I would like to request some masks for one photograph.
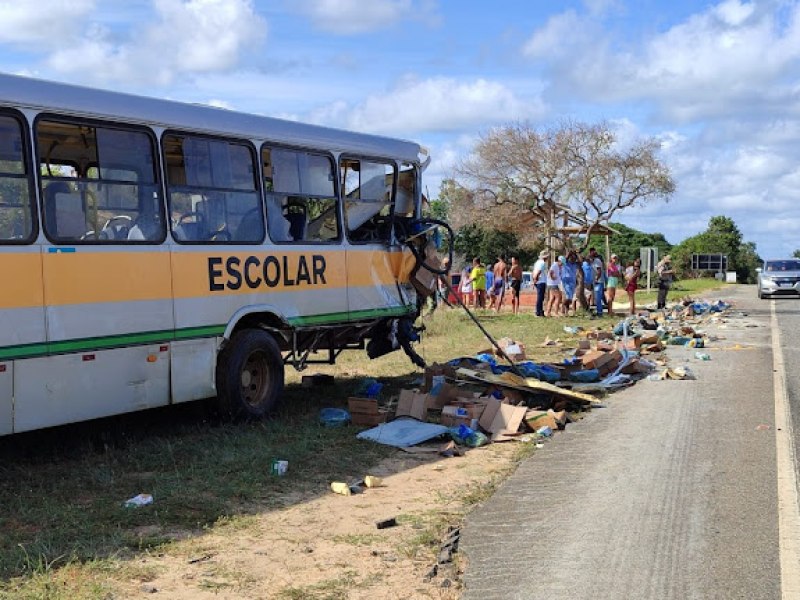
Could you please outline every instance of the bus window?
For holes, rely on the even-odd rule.
[[[395,168],[391,164],[351,158],[345,158],[340,161],[340,174],[345,206],[348,235],[352,242],[388,242],[391,234],[392,200],[395,175]]]
[[[160,243],[165,236],[153,141],[149,134],[143,131],[45,119],[37,122],[36,139],[42,177],[42,194],[45,234],[55,243]]]
[[[16,118],[0,115],[0,243],[23,243],[32,241],[34,230],[32,215],[32,205],[29,182],[29,176],[23,152],[23,139],[21,123]]]
[[[162,139],[167,172],[168,194],[173,236],[180,242],[231,243],[262,243],[265,233],[262,204],[256,184],[254,155],[248,144],[190,135],[168,134]]]
[[[333,161],[326,155],[291,149],[265,147],[261,150],[267,203],[268,226],[271,239],[276,242],[315,243],[337,241],[340,237],[340,233]]]

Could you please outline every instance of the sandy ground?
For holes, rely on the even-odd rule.
[[[438,556],[439,544],[425,546],[418,543],[421,536],[430,535],[430,524],[436,522],[458,526],[466,509],[461,499],[466,491],[475,490],[502,475],[514,464],[515,441],[468,451],[464,457],[443,458],[436,455],[414,455],[399,451],[368,474],[381,476],[385,486],[366,490],[362,495],[342,496],[323,489],[312,498],[298,498],[289,507],[245,518],[173,544],[163,553],[138,558],[125,571],[131,579],[118,585],[114,598],[161,597],[173,599],[304,598],[456,598],[461,594],[459,554],[454,564],[441,568],[435,577],[426,579]],[[397,516],[399,526],[378,530],[375,522]]]

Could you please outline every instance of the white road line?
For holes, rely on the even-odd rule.
[[[791,411],[787,396],[783,356],[780,343],[780,333],[776,315],[775,302],[771,300],[771,319],[773,366],[774,373],[773,377],[775,404],[775,426],[778,496],[779,542],[782,598],[787,600],[800,598],[800,506],[798,499],[794,445],[792,429]]]

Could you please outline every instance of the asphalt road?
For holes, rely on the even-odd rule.
[[[698,361],[692,351],[672,346],[669,350],[673,365],[688,364],[698,378],[693,381],[643,381],[610,397],[607,408],[596,410],[580,423],[572,424],[525,462],[491,499],[471,514],[462,533],[461,551],[467,559],[464,599],[558,598],[631,599],[781,598],[774,400],[770,318],[771,302],[757,300],[753,286],[737,286],[724,292],[736,304],[726,324],[706,330],[725,338],[710,345],[711,361]],[[775,301],[781,331],[794,430],[800,432],[800,375],[796,337],[800,320],[800,301]]]

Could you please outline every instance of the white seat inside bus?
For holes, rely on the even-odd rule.
[[[81,193],[71,192],[66,182],[53,182],[46,188],[45,197],[45,212],[51,235],[60,239],[73,239],[78,240],[87,232],[86,219]]]

